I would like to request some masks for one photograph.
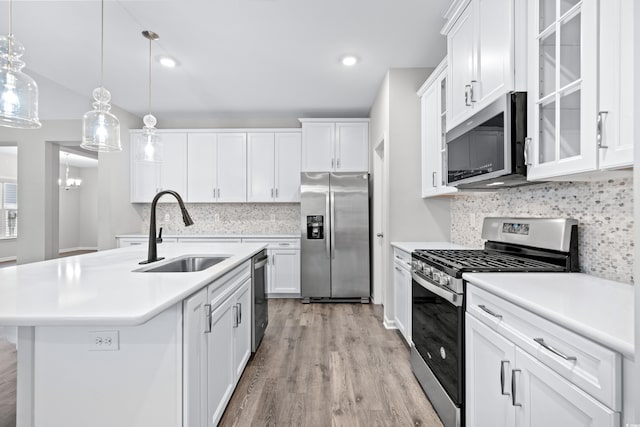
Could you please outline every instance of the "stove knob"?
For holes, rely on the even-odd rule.
[[[442,273],[435,271],[437,272],[433,272],[432,276],[434,281],[437,283],[441,282],[440,281],[440,278],[442,274]]]
[[[447,286],[451,285],[450,284],[451,278],[444,274],[443,273],[440,277],[439,281],[440,285]]]
[[[432,272],[433,272],[433,268],[425,264],[423,267],[423,271],[426,276],[431,276]]]

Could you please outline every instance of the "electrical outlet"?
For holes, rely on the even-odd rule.
[[[119,331],[114,330],[112,331],[93,331],[89,332],[90,341],[89,344],[89,351],[119,351]]]
[[[270,216],[270,220],[271,222],[275,222],[276,218],[275,214],[271,214]]]
[[[166,222],[170,222],[171,218],[169,213],[166,213],[164,217],[164,221]]]
[[[214,214],[214,222],[219,222],[220,220],[219,214]]]

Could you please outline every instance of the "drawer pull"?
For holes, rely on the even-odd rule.
[[[511,363],[507,360],[503,360],[501,361],[500,372],[501,394],[504,395],[509,396],[510,394],[507,390],[507,392],[504,391],[505,381],[505,369],[504,371],[505,364],[509,364]]]
[[[534,338],[535,343],[536,342],[549,351],[564,359],[564,360],[571,361],[577,361],[577,358],[573,356],[567,356],[558,350],[545,343],[543,338]]]
[[[479,308],[490,315],[496,318],[501,319],[502,319],[503,316],[495,313],[489,309],[484,305],[478,305]]]
[[[512,406],[517,407],[522,407],[522,404],[516,402],[516,391],[517,387],[516,382],[516,372],[521,372],[521,370],[519,369],[516,369],[512,370],[511,386],[512,402]]]

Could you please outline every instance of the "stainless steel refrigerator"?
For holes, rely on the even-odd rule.
[[[314,173],[308,172],[301,175],[301,207],[302,221],[301,244],[301,295],[304,303],[326,300],[360,300],[360,302],[369,302],[370,294],[369,193],[369,175],[365,173],[334,173],[324,172]]]

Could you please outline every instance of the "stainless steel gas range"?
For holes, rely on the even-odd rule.
[[[466,272],[561,272],[578,271],[578,248],[577,221],[571,219],[519,218],[485,218],[481,237],[487,241],[483,250],[417,250],[412,253],[412,332],[411,365],[414,373],[437,412],[446,427],[464,426],[464,351],[465,283],[461,275]]]

